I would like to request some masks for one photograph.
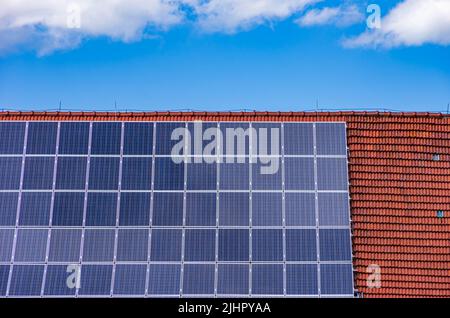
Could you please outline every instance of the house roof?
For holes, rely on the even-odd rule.
[[[143,112],[121,113],[89,112],[0,112],[0,120],[42,120],[79,121],[98,120],[113,121],[117,120],[136,121],[186,121],[190,120],[225,121],[346,121],[348,131],[349,169],[352,223],[353,231],[353,261],[355,272],[355,287],[366,297],[440,297],[450,297],[450,115],[435,113],[344,112]],[[381,267],[381,288],[367,288],[368,268],[372,263]],[[444,218],[436,217],[439,210],[444,212]]]

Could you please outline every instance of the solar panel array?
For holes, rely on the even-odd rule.
[[[171,151],[176,141],[170,139],[175,128],[185,127],[194,134],[194,123],[152,122],[0,122],[0,297],[95,297],[128,296],[168,297],[221,296],[353,296],[353,280],[347,165],[346,127],[343,123],[203,123],[202,132],[212,127],[225,134],[227,128],[278,128],[280,132],[280,153],[272,157],[279,160],[279,169],[273,174],[261,174],[262,160],[252,153],[254,139],[250,138],[240,163],[226,163],[225,154],[216,152],[216,163],[188,161],[176,164],[171,157]]]

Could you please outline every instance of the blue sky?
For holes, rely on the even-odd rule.
[[[20,19],[31,10],[20,11],[15,8],[8,14],[0,14],[0,35],[6,39],[0,47],[0,109],[38,110],[57,109],[61,100],[63,110],[114,110],[117,102],[117,110],[259,110],[282,111],[315,110],[317,101],[320,109],[390,109],[406,111],[445,111],[450,99],[450,6],[448,0],[422,0],[378,1],[382,14],[381,29],[368,31],[366,7],[368,3],[363,1],[277,0],[289,2],[286,7],[277,7],[272,0],[260,0],[265,10],[241,13],[246,7],[233,11],[234,0],[220,0],[228,3],[228,7],[213,6],[205,7],[193,0],[184,0],[183,6],[178,7],[174,19],[171,15],[163,19],[164,13],[141,17],[145,28],[127,24],[119,16],[112,27],[91,25],[77,30],[76,40],[72,40],[73,34],[58,33],[58,38],[49,48],[48,41],[60,28],[35,16],[25,26],[11,23],[12,18]],[[422,17],[424,29],[410,28],[402,15],[411,16],[411,12],[423,12],[421,5],[432,6]],[[165,0],[133,0],[137,6],[146,1],[154,3]],[[56,14],[53,7],[48,6],[48,14]],[[448,20],[441,10],[448,10]],[[159,26],[148,27],[150,22]]]

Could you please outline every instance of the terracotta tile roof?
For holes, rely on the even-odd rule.
[[[353,240],[355,279],[356,288],[366,297],[450,297],[450,115],[427,113],[347,112],[214,112],[206,113],[196,112],[108,113],[78,113],[2,112],[0,120],[135,120],[182,121],[186,120],[235,121],[346,121],[348,129],[349,168]],[[370,264],[378,264],[381,268],[382,288],[367,288],[367,269]],[[437,218],[437,210],[445,211],[445,218]],[[433,161],[434,154],[439,154],[439,161]]]

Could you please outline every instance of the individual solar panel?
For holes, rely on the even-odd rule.
[[[153,123],[125,123],[124,128],[124,149],[123,151],[124,155],[152,155],[153,151]]]
[[[0,157],[0,190],[10,190],[19,189],[21,172],[22,168],[22,159],[19,157]]]
[[[274,261],[283,261],[283,234],[282,229],[252,229],[252,261],[265,261],[269,262]]]
[[[12,253],[14,238],[14,230],[12,229],[4,229],[0,228],[0,238],[2,243],[0,251],[0,262],[5,262],[9,263],[11,261]]]
[[[140,296],[145,294],[145,290],[147,270],[147,265],[123,264],[118,264],[115,269],[114,286],[113,295],[133,295]]]
[[[215,269],[215,265],[211,264],[185,264],[184,267],[183,280],[183,284],[182,293],[188,295],[209,295],[214,294]]]
[[[3,136],[0,140],[0,154],[23,154],[23,149],[25,132],[25,128],[26,124],[22,122],[2,122],[0,125],[0,136]]]
[[[87,196],[86,226],[116,226],[117,206],[117,193],[102,193],[90,192]]]
[[[80,259],[80,249],[81,245],[82,229],[52,229],[51,232],[50,239],[49,254],[48,256],[49,262],[60,262],[77,263]]]
[[[28,131],[26,151],[27,154],[46,154],[50,155],[56,153],[56,146],[58,125],[57,123],[39,122],[30,122],[28,126]]]
[[[206,193],[188,192],[186,198],[186,226],[216,226],[216,205],[217,197],[216,193]]]
[[[152,158],[141,158],[129,157],[123,159],[122,168],[122,178],[121,189],[126,190],[151,190],[151,180]]]
[[[54,198],[54,202],[52,222],[52,226],[82,226],[83,222],[84,200],[84,193],[80,192],[56,192]]]
[[[120,207],[120,211],[119,224],[122,226],[148,226],[150,217],[150,200],[151,198],[149,193],[141,192],[125,192],[121,194]]]
[[[184,261],[194,261],[198,262],[205,261],[215,261],[215,244],[216,230],[206,229],[189,229],[185,231],[185,244]]]
[[[121,123],[100,123],[96,122],[98,123],[93,123],[92,131],[92,135],[91,154],[96,155],[115,155],[120,154],[121,142]]]
[[[90,162],[89,179],[89,189],[94,190],[118,190],[120,158],[100,157],[93,157]]]
[[[178,296],[180,293],[180,286],[181,266],[176,264],[151,264],[149,268],[149,272],[148,295],[166,295]]]
[[[249,226],[249,206],[250,202],[248,193],[242,192],[221,192],[219,196],[219,226]]]
[[[283,199],[281,193],[265,193],[253,192],[252,195],[252,226],[282,226],[282,211]]]
[[[52,192],[23,192],[21,196],[21,202],[19,218],[19,225],[24,226],[48,226],[50,219],[50,215],[52,200]]]
[[[56,185],[56,189],[75,190],[81,190],[85,188],[87,161],[87,157],[60,157],[57,162]]]
[[[344,124],[326,123],[316,123],[316,133],[317,155],[346,155],[347,151],[346,138],[346,129]]]
[[[81,273],[80,277],[81,279],[79,291],[79,295],[94,296],[105,296],[110,295],[111,291],[111,285],[113,265],[83,265],[81,268]]]
[[[18,232],[14,255],[14,262],[43,262],[45,261],[47,241],[48,237],[48,229],[20,229]]]
[[[10,192],[0,192],[0,226],[14,226],[16,222],[17,211],[18,197],[18,193]]]
[[[132,261],[136,262],[141,261],[147,261],[148,253],[148,248],[149,234],[147,229],[130,229],[120,229],[118,232],[117,259],[119,261]]]
[[[283,295],[283,264],[253,264],[252,267],[252,287],[251,292],[255,295]]]
[[[75,296],[76,292],[76,287],[70,288],[72,286],[67,284],[68,276],[70,273],[68,275],[68,265],[48,265],[46,273],[45,286],[44,291],[44,295],[53,296]]]
[[[182,230],[176,229],[153,229],[151,237],[151,243],[150,260],[160,262],[169,261],[181,261],[182,247]]]
[[[27,157],[25,161],[23,188],[29,190],[37,190],[52,189],[53,182],[54,164],[54,158],[50,157]]]
[[[72,155],[87,155],[89,146],[89,128],[90,124],[82,122],[62,122],[60,125],[59,143],[58,152],[59,154]]]
[[[249,295],[249,265],[241,264],[218,264],[218,288],[217,293],[220,295]]]
[[[0,131],[6,136],[0,145],[0,296],[34,296],[79,297],[142,296],[157,297],[232,296],[353,296],[353,281],[345,123],[238,123],[64,122],[22,123],[0,123]],[[170,156],[174,146],[178,147],[177,157]],[[73,285],[81,278],[79,286]]]

